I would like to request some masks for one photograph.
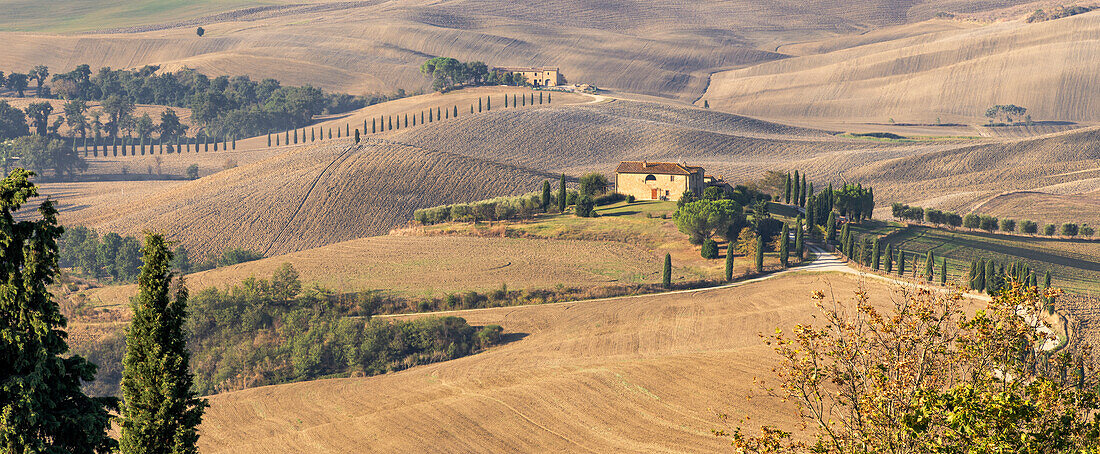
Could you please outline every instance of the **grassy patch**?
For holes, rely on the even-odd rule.
[[[0,31],[31,31],[41,33],[63,33],[154,24],[184,20],[248,7],[289,3],[280,1],[230,0],[196,0],[185,2],[169,0],[141,0],[121,2],[106,2],[91,0],[63,0],[44,2],[21,0],[0,0],[0,7],[5,13],[0,20]]]

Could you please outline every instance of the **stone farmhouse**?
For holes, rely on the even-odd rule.
[[[554,67],[499,67],[492,70],[522,75],[532,86],[541,87],[555,86],[566,83],[558,68]]]
[[[616,169],[616,191],[625,195],[632,196],[639,200],[677,200],[686,191],[691,191],[697,194],[701,194],[708,184],[705,179],[709,178],[715,183],[719,182],[712,177],[706,176],[702,167],[689,166],[685,164],[662,162],[634,161],[622,161]]]

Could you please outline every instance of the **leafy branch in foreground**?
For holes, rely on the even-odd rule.
[[[813,295],[820,312],[814,325],[797,325],[789,334],[779,330],[765,339],[780,357],[774,371],[776,383],[760,382],[764,394],[796,408],[803,429],[812,427],[814,432],[803,434],[767,424],[752,432],[738,425],[714,433],[730,439],[738,452],[819,452],[828,453],[871,452],[920,453],[976,452],[1092,452],[1100,446],[1100,400],[1097,393],[1096,367],[1089,346],[1078,344],[1052,353],[1053,335],[1041,325],[1042,301],[1060,291],[1014,284],[989,302],[988,307],[968,317],[961,293],[904,290],[890,303],[875,303],[864,289],[857,290],[853,305],[828,300],[821,291]],[[719,419],[730,424],[730,416],[722,414]]]

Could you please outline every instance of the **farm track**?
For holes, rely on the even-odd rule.
[[[354,145],[349,145],[335,158],[313,179],[294,212],[288,219],[275,235],[272,240],[262,254],[267,256],[286,230],[290,227],[298,216],[306,202],[310,197],[316,187],[317,183],[339,162],[345,161],[351,151],[358,148],[358,144]]]

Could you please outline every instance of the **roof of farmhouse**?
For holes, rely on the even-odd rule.
[[[658,174],[681,175],[689,175],[698,171],[702,171],[702,167],[690,166],[676,163],[660,162],[636,161],[622,161],[616,169],[616,173]]]
[[[558,71],[558,67],[496,67],[495,70],[498,70],[512,72],[521,72],[544,71]]]

